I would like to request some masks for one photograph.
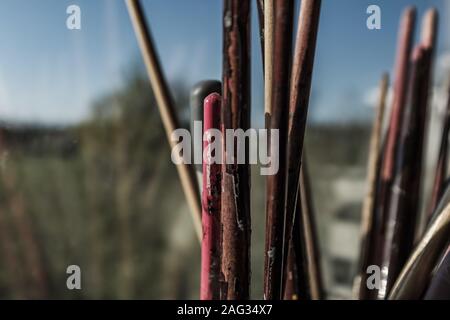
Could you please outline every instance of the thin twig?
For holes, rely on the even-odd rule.
[[[412,70],[409,89],[410,99],[404,115],[394,170],[394,177],[389,198],[389,204],[386,208],[387,220],[382,256],[382,262],[381,287],[378,293],[378,299],[384,299],[390,290],[412,249],[418,209],[418,202],[417,198],[421,171],[416,172],[415,163],[419,162],[422,155],[422,149],[419,145],[420,127],[418,116],[421,112],[421,105],[417,94],[420,90],[421,81],[423,76],[425,51],[419,46],[414,49],[412,61]]]
[[[288,162],[287,196],[286,205],[286,215],[284,231],[284,247],[283,264],[286,264],[289,243],[293,233],[295,211],[299,186],[302,155],[305,130],[310,95],[316,44],[320,18],[321,0],[303,0],[301,4],[296,40],[292,71],[290,82],[289,113],[288,153],[289,157]],[[296,255],[298,270],[307,270],[307,266],[300,266],[301,263],[308,263],[305,259],[307,253],[303,250],[302,256]],[[300,224],[301,234],[305,235],[305,226]],[[308,281],[307,275],[304,274],[299,281]],[[301,239],[303,249],[305,245],[305,239]]]
[[[223,88],[221,124],[225,142],[223,145],[222,186],[221,213],[222,231],[221,239],[222,249],[221,270],[223,278],[221,285],[221,300],[249,299],[250,273],[250,240],[251,235],[250,212],[250,179],[248,147],[248,142],[245,146],[245,164],[237,164],[237,147],[230,151],[229,145],[234,142],[226,139],[225,130],[230,129],[240,129],[247,130],[250,126],[250,0],[224,0],[223,25]],[[232,163],[224,160],[234,158]]]
[[[324,298],[324,293],[322,271],[320,260],[320,253],[317,235],[315,212],[313,202],[311,183],[306,158],[305,152],[303,155],[303,162],[301,167],[299,193],[297,201],[294,225],[294,234],[290,242],[289,247],[287,267],[285,283],[284,299],[289,300],[305,299],[312,300],[320,300]],[[299,264],[296,256],[304,255],[303,259],[305,262]]]
[[[389,204],[389,197],[394,175],[394,167],[396,152],[398,148],[400,135],[400,129],[407,97],[407,90],[409,75],[409,67],[416,15],[416,9],[413,7],[408,7],[404,12],[400,23],[399,30],[397,54],[395,69],[395,76],[393,98],[391,114],[387,135],[382,157],[380,179],[376,197],[376,202],[374,226],[374,244],[375,248],[373,254],[370,254],[371,258],[370,265],[380,265],[383,248],[385,241],[385,237],[387,218],[387,208]],[[377,290],[372,290],[371,299],[378,294]]]
[[[270,300],[281,299],[283,280],[283,240],[285,207],[286,203],[287,146],[288,112],[287,108],[289,95],[290,63],[291,59],[293,24],[293,14],[294,0],[279,0],[274,2],[274,38],[273,61],[272,104],[272,114],[270,120],[270,130],[272,135],[275,129],[279,131],[279,139],[275,145],[270,145],[271,155],[278,155],[279,169],[277,173],[267,176],[266,195],[266,232],[264,278],[264,298]],[[278,153],[274,152],[277,147]]]
[[[126,0],[127,5],[130,16],[146,67],[149,79],[156,99],[160,114],[170,146],[173,148],[178,143],[171,139],[171,135],[176,129],[180,128],[179,121],[176,114],[174,104],[166,81],[163,74],[151,36],[149,27],[145,19],[143,9],[138,0]],[[200,240],[202,236],[201,225],[201,210],[200,197],[194,169],[192,165],[183,162],[176,166],[181,182],[192,216],[195,230]]]

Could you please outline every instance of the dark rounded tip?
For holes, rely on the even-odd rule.
[[[202,106],[204,100],[208,95],[212,93],[216,93],[221,94],[222,89],[222,85],[220,81],[216,80],[204,80],[194,85],[191,91],[191,108]]]
[[[204,80],[194,85],[191,91],[190,103],[191,109],[191,121],[201,121],[203,118],[203,104],[205,99],[208,95],[212,93],[216,93],[221,94],[222,89],[222,85],[220,81],[216,80]]]

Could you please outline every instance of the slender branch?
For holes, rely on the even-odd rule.
[[[284,239],[284,252],[283,263],[286,264],[289,242],[293,236],[294,221],[299,184],[303,146],[307,115],[310,95],[316,44],[320,18],[321,0],[303,0],[301,4],[292,71],[290,82],[289,113],[288,168],[287,189],[286,212]],[[303,247],[301,255],[296,257],[298,263],[308,263],[305,258],[306,254],[305,247],[306,239],[302,238],[301,241]],[[308,281],[308,275],[304,273],[298,281]],[[301,233],[304,237],[306,233],[304,225],[300,225]],[[307,270],[307,266],[296,265],[298,270]]]
[[[373,260],[369,262],[372,265],[380,265],[386,235],[387,211],[389,203],[389,197],[394,175],[394,167],[396,152],[398,148],[400,136],[400,129],[407,97],[407,90],[409,75],[409,67],[416,15],[416,9],[413,7],[408,7],[403,13],[399,28],[397,55],[395,70],[395,76],[393,97],[393,101],[390,120],[382,157],[380,179],[376,197],[376,203],[374,225],[374,238],[373,242],[375,246],[374,252],[372,256]],[[377,290],[372,290],[371,299],[378,295]]]
[[[179,121],[176,114],[174,104],[166,81],[163,74],[151,36],[149,27],[145,20],[143,9],[138,0],[126,0],[129,13],[140,47],[152,88],[156,99],[160,114],[170,146],[173,148],[177,143],[171,139],[171,135],[176,129],[180,128]],[[183,162],[176,166],[181,182],[184,193],[191,211],[195,229],[200,240],[202,236],[201,227],[201,211],[200,196],[193,166]]]
[[[222,233],[221,237],[222,249],[221,271],[223,276],[221,287],[221,299],[249,299],[250,271],[250,240],[251,235],[250,212],[250,174],[248,162],[248,142],[245,146],[245,164],[236,164],[237,149],[234,145],[234,141],[229,141],[225,134],[227,129],[240,129],[247,130],[250,126],[250,0],[224,0],[224,6],[223,19],[224,23],[223,50],[223,95],[221,125],[225,139],[222,156],[225,159],[235,159],[232,163],[224,160],[222,168],[222,188],[221,211]]]
[[[378,298],[384,298],[391,288],[413,248],[417,225],[417,217],[419,212],[423,155],[426,124],[428,112],[429,93],[436,35],[437,15],[433,9],[425,17],[422,31],[424,37],[419,45],[415,48],[412,58],[412,73],[410,81],[408,108],[403,118],[402,129],[399,147],[397,151],[395,169],[395,180],[391,192],[391,200],[388,207],[388,218],[382,264],[383,271],[381,279],[382,287],[378,294]]]
[[[394,91],[392,111],[387,139],[386,152],[383,164],[383,179],[386,181],[391,180],[394,172],[395,156],[398,145],[398,138],[400,135],[401,127],[401,123],[407,98],[407,89],[410,69],[409,64],[414,34],[414,28],[416,17],[416,9],[413,7],[408,7],[403,14],[399,33],[397,57],[395,69]]]
[[[272,135],[278,129],[279,135],[278,145],[270,145],[271,155],[278,156],[279,169],[277,173],[267,176],[266,203],[266,232],[264,278],[264,298],[270,300],[281,299],[283,279],[283,234],[286,197],[287,134],[288,122],[288,112],[287,108],[289,95],[289,83],[293,25],[293,14],[294,0],[280,0],[274,2],[274,33],[273,66],[272,101],[272,113],[270,121],[270,131]],[[274,151],[278,148],[278,153]]]
[[[413,55],[410,91],[410,101],[403,118],[402,131],[400,138],[399,148],[397,153],[394,180],[390,194],[390,202],[387,208],[387,222],[385,243],[383,249],[382,264],[383,272],[381,276],[382,285],[377,297],[383,299],[389,291],[412,249],[419,203],[418,198],[420,187],[421,166],[415,165],[420,162],[423,153],[421,139],[421,117],[417,116],[423,113],[421,109],[427,106],[421,104],[420,94],[424,69],[425,51],[419,45],[415,50]]]
[[[299,193],[297,201],[294,225],[294,233],[289,244],[288,260],[287,264],[285,284],[284,299],[289,300],[305,299],[320,300],[324,298],[324,293],[320,254],[316,225],[315,212],[313,203],[312,190],[306,158],[305,152],[303,155],[303,162],[301,168]],[[300,263],[298,261],[299,257],[305,261]]]

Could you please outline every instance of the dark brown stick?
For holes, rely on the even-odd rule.
[[[278,172],[267,177],[266,202],[266,232],[264,278],[264,298],[270,300],[281,299],[283,279],[283,245],[284,219],[286,199],[287,149],[288,110],[290,66],[292,45],[293,13],[294,0],[279,0],[274,2],[274,45],[272,99],[272,113],[270,121],[271,135],[275,129],[279,131],[279,139],[275,145],[270,145],[270,152],[275,155],[274,150],[278,147],[278,154],[279,168]]]
[[[301,4],[292,71],[290,88],[289,111],[288,170],[287,189],[286,212],[284,239],[284,253],[283,262],[285,265],[288,254],[288,249],[289,243],[293,236],[294,219],[300,178],[300,172],[304,138],[311,87],[313,69],[321,6],[321,0],[304,0]],[[303,253],[296,257],[298,263],[305,263],[306,251],[305,252],[306,239],[303,238],[299,247]],[[308,276],[304,273],[298,281],[307,281]],[[301,233],[304,238],[305,232],[305,226],[300,224]],[[297,265],[298,270],[307,270],[306,266]],[[303,223],[300,219],[298,223]]]
[[[411,54],[414,32],[414,28],[416,17],[416,10],[414,7],[410,7],[405,10],[403,15],[400,27],[399,44],[395,70],[394,93],[391,120],[389,126],[389,130],[387,138],[386,153],[383,165],[383,180],[391,180],[394,172],[395,156],[398,145],[398,140],[401,130],[401,123],[407,98],[407,90],[409,75],[409,61]]]
[[[400,23],[396,63],[395,68],[394,94],[391,115],[386,139],[386,143],[383,149],[383,154],[381,162],[381,169],[380,180],[376,196],[376,206],[374,214],[375,218],[374,223],[374,252],[369,255],[374,259],[369,262],[369,265],[380,265],[382,252],[385,238],[386,213],[389,202],[389,196],[394,174],[394,167],[396,152],[399,143],[400,129],[407,96],[407,90],[409,75],[409,67],[416,15],[416,9],[413,7],[408,7],[404,12]],[[370,299],[377,296],[376,290],[373,290]]]
[[[390,191],[390,200],[387,212],[386,239],[383,247],[381,285],[378,295],[378,299],[384,299],[395,281],[412,248],[414,237],[415,224],[418,211],[418,189],[420,185],[420,168],[417,173],[415,163],[419,162],[422,155],[422,149],[420,145],[420,120],[418,116],[423,112],[419,109],[426,106],[420,105],[420,100],[416,93],[420,91],[420,86],[423,79],[425,51],[419,46],[414,50],[412,62],[412,71],[410,89],[410,101],[404,115],[395,168],[395,178]]]
[[[222,232],[221,238],[222,248],[222,254],[221,269],[223,277],[221,285],[221,299],[249,299],[250,272],[250,238],[251,234],[250,215],[250,173],[248,163],[248,143],[245,147],[246,164],[226,163],[228,145],[233,142],[226,139],[225,129],[239,129],[247,130],[250,126],[250,0],[225,0],[223,18],[224,23],[223,50],[223,77],[222,128],[225,138],[223,149],[224,164],[222,168],[222,189],[221,210]],[[236,145],[231,152],[235,162],[237,158]]]
[[[320,256],[315,217],[315,212],[313,203],[311,183],[305,154],[304,153],[300,176],[300,184],[294,223],[294,235],[290,242],[289,247],[287,267],[285,283],[284,299],[289,300],[305,299],[312,300],[320,300],[324,298],[324,294]],[[298,263],[298,255],[306,255],[303,258],[304,262]],[[299,227],[304,226],[303,230]],[[302,240],[305,244],[303,247]]]
[[[433,9],[426,14],[422,30],[422,43],[415,48],[412,59],[413,70],[410,81],[408,108],[403,118],[399,149],[397,151],[395,167],[395,180],[391,190],[391,198],[388,209],[385,244],[383,250],[382,274],[381,281],[382,286],[378,294],[378,298],[385,298],[394,283],[413,248],[415,234],[417,227],[417,218],[419,213],[422,169],[425,134],[428,112],[429,89],[431,81],[431,75],[434,53],[437,25],[437,12]]]

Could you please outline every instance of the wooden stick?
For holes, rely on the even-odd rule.
[[[425,140],[425,135],[424,133],[428,124],[428,114],[429,95],[431,91],[432,85],[433,68],[436,49],[436,45],[438,28],[438,14],[436,9],[432,8],[427,11],[424,17],[422,24],[421,45],[425,51],[423,76],[421,82],[420,89],[418,96],[420,103],[424,107],[420,109],[421,112],[420,117],[424,120],[420,122],[419,128],[421,135],[418,141],[418,145],[424,148]],[[417,243],[423,234],[423,227],[419,224],[415,234],[415,239]],[[415,163],[416,171],[420,172],[423,160],[421,156],[418,161]],[[417,198],[421,197],[418,189],[417,192]],[[425,219],[421,219],[422,225]],[[420,175],[416,175],[420,179]]]
[[[434,8],[430,8],[425,14],[422,25],[421,42],[424,48],[432,51],[432,57],[435,50],[437,38],[438,26],[438,11]]]
[[[285,284],[284,299],[289,300],[305,299],[310,300],[320,300],[324,298],[324,293],[322,272],[320,260],[320,255],[312,194],[312,190],[306,158],[306,154],[304,152],[300,176],[300,184],[294,223],[294,234],[289,245],[287,268],[285,279]],[[306,262],[299,263],[297,256]],[[303,226],[303,230],[299,227]]]
[[[403,114],[406,103],[407,95],[407,90],[409,75],[409,61],[411,54],[414,32],[414,28],[416,17],[416,9],[413,7],[408,7],[404,12],[400,26],[399,43],[395,70],[394,93],[392,111],[388,134],[387,138],[386,153],[383,165],[383,179],[387,181],[391,179],[394,171],[395,155],[398,145],[398,139],[401,129],[401,122],[403,118]]]
[[[413,247],[415,234],[417,227],[417,218],[419,212],[423,155],[426,123],[428,112],[429,89],[434,52],[436,34],[437,16],[435,10],[431,10],[426,15],[422,29],[424,37],[419,45],[415,48],[412,59],[413,70],[410,81],[408,108],[403,119],[399,148],[397,151],[395,169],[395,180],[391,192],[391,198],[388,208],[388,218],[385,243],[383,251],[382,274],[382,287],[378,294],[378,298],[384,298],[396,280]]]
[[[220,94],[214,93],[205,98],[204,109],[204,132],[208,141],[204,141],[203,152],[205,159],[203,159],[202,217],[203,236],[202,245],[202,252],[200,300],[216,300],[220,298],[219,282],[220,276],[220,233],[221,181],[221,164],[212,162],[210,146],[211,140],[209,130],[214,129],[219,130],[220,126],[221,102]]]
[[[250,242],[251,238],[250,209],[250,180],[248,143],[245,147],[246,156],[245,164],[230,163],[224,160],[230,158],[237,159],[236,148],[230,151],[231,155],[227,151],[227,145],[233,142],[226,139],[225,130],[230,129],[240,129],[247,130],[250,126],[250,0],[224,0],[224,6],[223,19],[224,23],[223,48],[223,92],[221,126],[226,141],[223,145],[222,188],[221,210],[222,232],[221,238],[222,246],[222,255],[221,268],[223,279],[221,286],[221,299],[249,299],[250,271]]]
[[[382,274],[382,288],[378,294],[378,298],[384,298],[391,288],[408,257],[413,247],[419,203],[420,184],[423,147],[424,125],[427,105],[422,99],[425,89],[423,85],[427,52],[419,45],[415,50],[413,56],[413,67],[411,79],[409,107],[405,115],[395,169],[395,180],[392,187],[388,212],[388,218],[385,243],[383,251]]]
[[[175,111],[175,107],[166,81],[163,74],[151,36],[149,27],[145,20],[144,13],[142,8],[138,0],[126,0],[129,13],[140,47],[141,51],[146,67],[149,79],[156,99],[160,114],[170,146],[173,148],[177,143],[171,139],[172,132],[181,127]],[[201,224],[201,211],[200,196],[193,166],[185,163],[176,166],[181,182],[192,216],[195,230],[200,241],[202,237]]]
[[[306,157],[303,157],[303,160],[300,177],[300,187],[299,191],[301,210],[297,209],[297,216],[303,217],[303,223],[305,235],[307,263],[307,267],[309,278],[310,296],[312,300],[322,300],[325,294],[323,284],[323,276],[322,274],[320,248],[318,240],[315,212],[313,203],[311,182]],[[295,220],[294,222],[294,229],[295,227]]]
[[[389,77],[386,72],[382,77],[380,84],[378,103],[370,140],[367,174],[367,190],[362,209],[361,236],[360,267],[356,281],[357,281],[356,287],[358,288],[357,298],[361,300],[369,298],[369,292],[366,285],[367,275],[366,270],[369,265],[370,258],[373,254],[373,246],[374,230],[373,226],[376,188],[378,179],[379,159],[381,155],[381,144],[384,113],[389,84]]]
[[[284,239],[284,252],[283,263],[286,264],[289,243],[294,231],[294,220],[300,177],[300,172],[304,138],[311,87],[313,69],[321,6],[321,0],[303,0],[301,4],[292,71],[290,82],[289,112],[288,169],[287,189],[286,212]],[[309,263],[305,260],[306,254],[304,250],[302,255],[296,257],[298,263]],[[301,266],[297,265],[298,270],[307,270],[306,266]],[[306,234],[304,225],[300,225],[303,235]],[[299,281],[308,281],[304,274]],[[301,239],[304,247],[306,239]]]
[[[413,7],[409,7],[404,11],[399,28],[399,32],[397,54],[395,69],[394,94],[392,106],[391,115],[381,162],[381,169],[379,186],[377,190],[374,227],[374,243],[375,247],[373,256],[373,260],[369,262],[372,265],[380,265],[383,248],[385,241],[385,237],[387,217],[387,209],[389,202],[389,197],[394,175],[394,167],[396,152],[399,142],[401,124],[406,103],[409,74],[409,67],[416,15],[416,9]],[[371,298],[377,297],[377,290],[372,290]]]
[[[266,233],[264,275],[264,298],[270,300],[281,299],[283,280],[283,245],[284,219],[286,200],[287,146],[288,111],[287,107],[289,96],[289,73],[292,45],[293,14],[294,0],[279,0],[274,2],[274,39],[273,62],[272,103],[272,114],[270,120],[270,131],[278,130],[279,134],[278,145],[270,145],[271,153],[275,154],[275,148],[279,149],[279,169],[277,173],[267,176],[266,195]]]

